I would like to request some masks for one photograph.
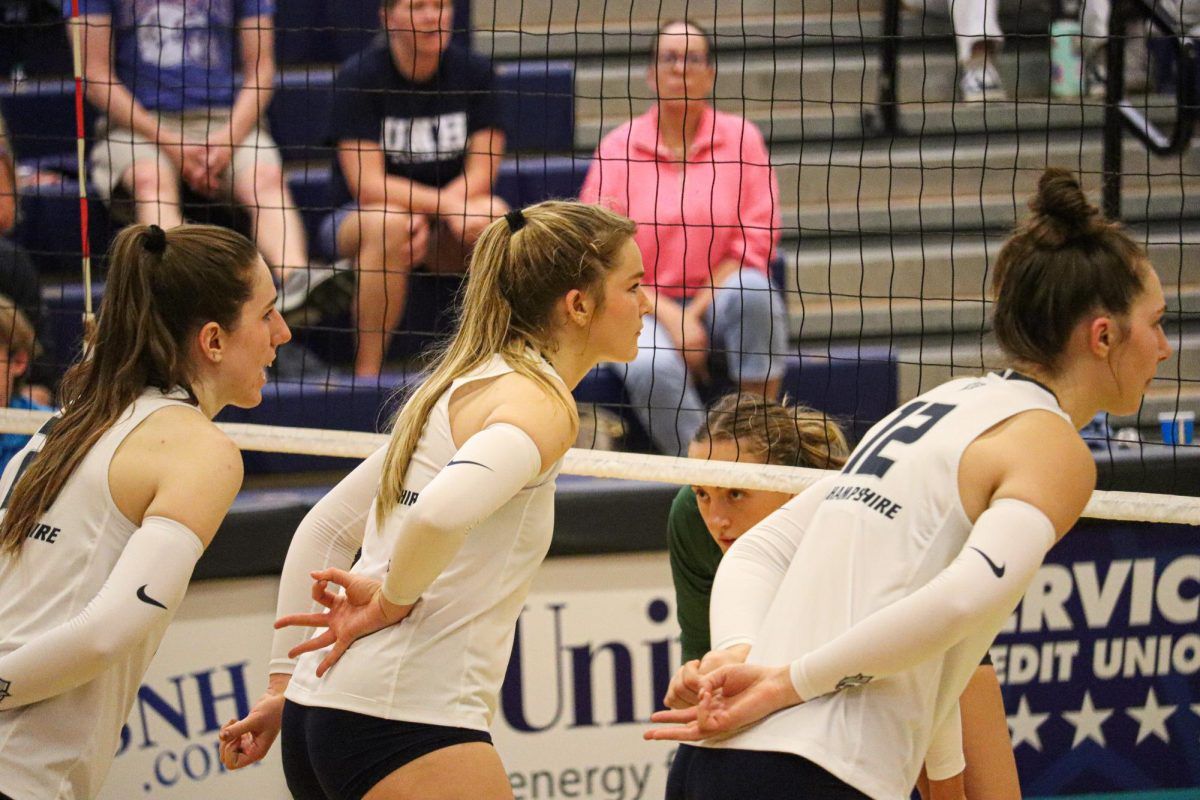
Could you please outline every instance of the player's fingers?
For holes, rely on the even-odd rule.
[[[657,723],[677,723],[681,724],[691,722],[697,719],[697,708],[694,706],[682,709],[671,709],[654,712],[651,716],[651,721]]]
[[[329,568],[312,572],[311,575],[314,580],[331,582],[343,587],[347,587],[352,582],[353,578],[352,574],[344,570],[336,568]]]
[[[329,615],[323,611],[318,613],[298,614],[287,615],[276,620],[273,626],[277,629],[291,626],[314,627],[327,627],[329,623]]]
[[[223,727],[219,734],[219,738],[224,742],[236,742],[242,735],[253,732],[252,714],[245,719],[241,720],[232,720]]]
[[[337,641],[330,652],[321,663],[318,667],[316,673],[318,677],[322,677],[340,658],[343,653],[348,649],[348,645],[340,641]]]
[[[305,653],[320,649],[329,645],[336,641],[336,635],[330,631],[326,631],[322,635],[306,641],[289,650],[289,658],[295,658]]]
[[[644,740],[663,741],[696,741],[706,737],[694,723],[684,726],[665,728],[653,728],[643,732]]]
[[[323,580],[314,581],[311,591],[311,596],[313,600],[328,608],[332,606],[335,595],[328,591],[328,582]]]

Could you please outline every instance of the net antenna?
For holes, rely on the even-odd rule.
[[[69,28],[72,41],[72,60],[74,84],[74,102],[77,169],[79,177],[80,237],[82,278],[84,286],[83,339],[85,351],[95,325],[92,295],[92,270],[89,234],[89,207],[87,195],[87,176],[85,155],[86,137],[84,109],[85,100],[83,84],[82,23],[79,12],[79,0],[71,0],[71,14]]]

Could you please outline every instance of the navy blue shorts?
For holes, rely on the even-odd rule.
[[[454,745],[475,742],[491,743],[490,734],[485,731],[391,720],[335,709],[306,706],[290,701],[285,701],[281,730],[282,762],[288,788],[295,800],[359,800],[385,777],[401,767],[429,753]]]
[[[668,777],[665,800],[870,800],[867,795],[855,789],[812,762],[793,754],[731,749],[715,749],[681,745],[674,758]]]

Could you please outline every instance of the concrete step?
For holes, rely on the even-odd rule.
[[[686,16],[698,20],[714,33],[718,50],[771,49],[782,47],[824,47],[847,45],[861,49],[876,46],[883,36],[881,0],[798,0],[769,4],[760,0],[739,4],[714,0],[654,0],[635,0],[635,9],[629,2],[576,4],[539,0],[533,4],[475,4],[473,16],[474,48],[495,58],[548,57],[581,59],[646,53],[660,21]],[[919,49],[930,40],[951,40],[953,31],[948,17],[906,11],[901,18],[902,49]],[[1022,38],[1044,36],[1050,20],[1046,8],[1025,9],[1023,15],[1009,15],[1007,6],[1001,9],[1001,29]]]
[[[625,29],[656,29],[660,21],[688,17],[705,26],[725,26],[737,24],[743,19],[800,13],[813,18],[841,15],[879,14],[882,6],[880,0],[805,0],[802,10],[800,2],[780,2],[776,0],[743,0],[738,4],[722,0],[608,0],[602,3],[565,3],[554,0],[522,0],[521,3],[473,3],[472,20],[475,30],[546,30],[606,28],[618,31]]]
[[[923,298],[930,300],[968,299],[988,296],[988,268],[1003,243],[1004,235],[959,235],[896,237],[888,241],[860,240],[848,243],[835,240],[805,241],[788,252],[785,287],[792,291],[850,299]],[[1200,284],[1200,223],[1185,227],[1166,224],[1131,230],[1134,237],[1145,246],[1165,288]]]
[[[809,291],[788,293],[790,332],[802,347],[827,345],[834,340],[869,341],[887,343],[936,341],[938,337],[968,336],[976,343],[990,328],[989,316],[991,305],[984,293],[953,298],[912,296],[870,297]],[[1187,325],[1200,319],[1200,283],[1188,284],[1175,283],[1164,287],[1170,313],[1168,323],[1183,320]],[[1188,366],[1188,377],[1194,373],[1200,380],[1200,368],[1193,370]]]
[[[476,3],[473,48],[496,59],[532,58],[598,58],[648,53],[659,20],[686,15],[652,14],[633,19],[610,14],[608,22],[574,22],[574,12],[586,4],[602,11],[613,6],[608,3],[582,4],[556,3],[555,9],[572,18],[548,23],[543,19],[540,23],[530,14],[522,21],[497,24],[491,17],[491,8]],[[711,17],[705,20],[714,35],[718,50],[769,49],[783,41],[797,47],[802,41],[826,44],[863,38],[865,21],[855,12],[803,11],[794,12],[721,15],[714,23]],[[876,12],[869,15],[872,22],[865,25],[878,36],[880,26]],[[510,4],[512,10],[522,10],[522,4]]]
[[[877,198],[891,205],[933,197],[977,198],[990,195],[1012,196],[1023,202],[1047,164],[1064,167],[1086,175],[1092,188],[1099,188],[1099,167],[1103,161],[1103,146],[1100,132],[1072,132],[1025,134],[998,134],[972,141],[933,137],[900,143],[863,142],[847,145],[831,142],[773,148],[771,156],[780,185],[782,206],[799,206],[802,220],[815,203],[823,216],[827,208],[850,202],[861,207],[860,198]],[[1200,155],[1192,150],[1180,156],[1161,158],[1150,155],[1141,144],[1126,138],[1123,153],[1123,168],[1131,188],[1146,183],[1177,192],[1181,176],[1200,176]]]
[[[899,367],[900,403],[953,378],[977,375],[988,370],[1000,369],[1006,366],[1005,360],[990,334],[982,335],[977,331],[974,335],[964,333],[945,343],[932,345],[925,341],[913,343],[901,342],[896,345]],[[1183,386],[1195,386],[1200,380],[1200,331],[1175,329],[1168,332],[1168,338],[1175,349],[1173,357],[1162,364],[1152,385],[1155,407],[1166,405],[1172,391],[1177,391]],[[1143,412],[1140,424],[1155,424],[1154,417]],[[1136,419],[1136,415],[1123,419],[1128,423]]]
[[[716,107],[744,116],[765,115],[793,103],[842,103],[875,102],[879,91],[879,57],[850,47],[816,53],[797,49],[731,53],[719,56],[713,96]],[[649,57],[611,58],[600,64],[577,68],[575,77],[576,117],[581,121],[623,119],[647,109],[655,97],[646,82]],[[898,88],[901,103],[952,101],[956,96],[959,68],[950,46],[902,56]],[[1044,49],[1010,48],[999,59],[1001,74],[1012,95],[1027,98],[1047,96],[1049,65]]]
[[[1101,100],[1090,98],[1036,98],[1002,102],[970,103],[948,101],[904,104],[899,107],[901,134],[911,136],[995,134],[1004,132],[1029,131],[1099,129],[1103,126],[1104,106]],[[741,101],[717,100],[717,107],[745,116],[757,125],[772,146],[779,143],[853,139],[876,136],[878,105],[872,95],[866,102],[802,102],[745,106]],[[592,153],[603,135],[649,107],[649,100],[631,101],[627,99],[621,113],[602,118],[576,119],[575,146],[582,153]],[[1136,99],[1151,119],[1164,124],[1174,118],[1174,98],[1156,95]]]
[[[967,188],[957,195],[923,196],[915,200],[893,201],[885,195],[827,204],[814,203],[783,208],[782,219],[784,229],[798,229],[801,240],[828,237],[855,237],[867,234],[934,232],[968,232],[1009,229],[1026,210],[1026,202],[1036,185],[1037,175],[1030,171],[1014,171],[1011,190],[1002,193],[984,194]],[[1126,174],[1123,184],[1123,218],[1128,221],[1163,220],[1193,220],[1200,217],[1200,175],[1172,174]],[[1099,198],[1099,173],[1080,171],[1081,181],[1090,197]]]

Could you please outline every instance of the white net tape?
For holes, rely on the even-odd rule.
[[[570,449],[564,461],[563,472],[573,475],[668,483],[731,487],[798,493],[829,473],[825,470],[690,459],[664,456],[581,449]],[[248,424],[219,423],[221,427],[242,450],[364,459],[389,440],[387,435],[361,432]],[[1095,491],[1083,514],[1095,519],[1200,525],[1200,498],[1135,492]],[[49,412],[0,409],[0,431],[29,434],[35,432],[50,416]]]

